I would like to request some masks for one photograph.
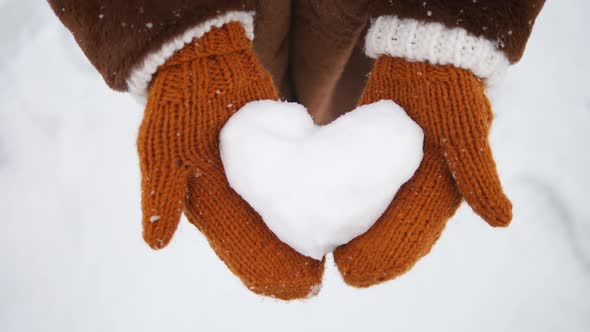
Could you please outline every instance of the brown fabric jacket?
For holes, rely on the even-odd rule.
[[[261,62],[271,75],[284,98],[298,101],[308,107],[317,123],[325,123],[342,113],[353,108],[357,101],[371,66],[371,59],[364,55],[362,47],[365,32],[372,19],[385,15],[425,22],[438,22],[449,28],[460,28],[472,35],[489,40],[512,63],[517,62],[521,57],[536,17],[544,4],[544,0],[402,0],[398,1],[378,0],[176,0],[48,0],[54,11],[74,36],[79,45],[110,87],[125,92],[130,73],[147,55],[156,51],[166,42],[198,24],[230,11],[255,11],[254,48]]]

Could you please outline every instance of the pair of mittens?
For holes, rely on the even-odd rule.
[[[206,237],[216,253],[247,287],[256,293],[288,300],[316,294],[321,285],[324,263],[299,254],[281,241],[271,232],[254,210],[231,189],[225,176],[219,150],[219,132],[231,115],[250,101],[266,99],[278,100],[278,95],[270,76],[261,66],[252,51],[252,45],[240,23],[229,23],[207,33],[184,47],[159,68],[151,84],[145,113],[138,140],[142,177],[142,202],[144,239],[153,249],[160,249],[167,245],[177,227],[182,211]],[[491,107],[485,95],[484,83],[468,70],[419,62],[410,62],[402,58],[383,55],[376,62],[359,104],[367,104],[386,99],[394,100],[423,128],[425,135],[424,158],[417,172],[400,190],[385,213],[370,230],[334,252],[335,261],[346,282],[354,286],[365,287],[393,278],[409,269],[417,260],[428,252],[440,235],[448,219],[455,213],[463,198],[492,226],[506,226],[511,220],[511,204],[503,194],[487,139],[492,119]]]

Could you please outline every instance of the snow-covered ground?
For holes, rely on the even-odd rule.
[[[493,93],[497,115],[492,141],[504,185],[515,206],[514,224],[506,230],[491,229],[464,205],[431,253],[403,277],[367,290],[347,288],[329,260],[322,293],[311,301],[286,303],[257,296],[247,290],[214,254],[203,237],[185,221],[168,249],[153,253],[142,241],[140,233],[139,180],[134,138],[143,110],[130,97],[109,91],[44,3],[37,0],[0,0],[0,238],[0,331],[201,331],[224,330],[290,331],[327,330],[366,331],[590,331],[590,152],[590,90],[587,79],[590,75],[589,2],[582,0],[549,1],[537,24],[523,62],[510,70],[503,86]]]

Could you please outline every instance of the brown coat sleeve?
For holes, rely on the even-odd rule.
[[[347,103],[335,103],[339,106],[334,105],[334,97],[343,78],[343,71],[353,54],[355,48],[362,36],[368,21],[366,2],[357,0],[296,0],[293,4],[293,13],[291,33],[292,45],[290,65],[292,73],[294,93],[298,101],[306,106],[313,116],[316,123],[324,123],[333,120],[335,116],[330,115],[345,109],[354,109],[360,95],[355,94],[337,97],[339,102],[346,98]],[[362,76],[357,80],[360,92],[364,82]]]
[[[252,7],[248,0],[48,0],[53,10],[63,23],[72,33],[77,42],[88,58],[101,74],[108,85],[115,90],[127,91],[126,81],[133,67],[139,63],[146,54],[156,50],[167,41],[193,26],[227,11],[236,10],[248,10]]]
[[[464,29],[476,36],[481,36],[495,43],[499,49],[503,51],[510,62],[515,63],[521,58],[536,18],[544,4],[546,0],[399,0],[395,1],[385,0],[371,0],[369,7],[370,17],[378,17],[384,15],[393,15],[403,18],[410,18],[424,21],[441,23],[450,28],[459,27]]]

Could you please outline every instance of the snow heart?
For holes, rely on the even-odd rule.
[[[220,152],[230,186],[257,211],[270,229],[282,241],[304,255],[320,260],[323,256],[367,231],[383,213],[403,183],[411,178],[422,160],[423,131],[395,102],[385,100],[359,107],[327,125],[319,127],[314,124],[306,109],[299,104],[265,100],[248,103],[231,117],[220,133]]]

